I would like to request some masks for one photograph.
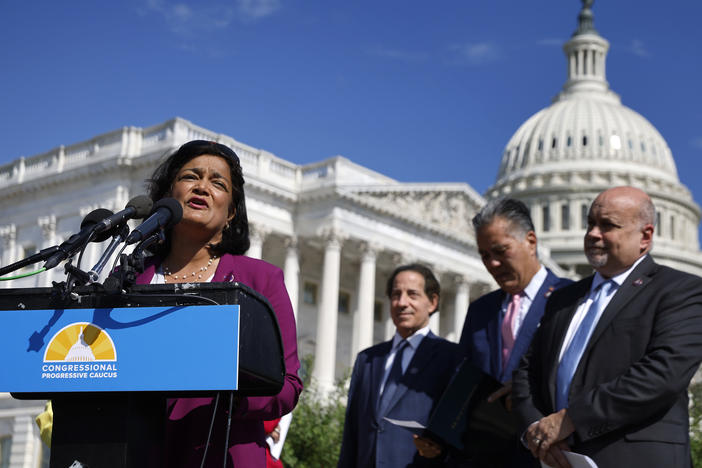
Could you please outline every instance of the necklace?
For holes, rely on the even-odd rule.
[[[190,274],[177,275],[173,275],[170,271],[166,265],[162,265],[164,278],[164,282],[167,283],[168,277],[172,277],[174,280],[183,279],[195,279],[199,280],[202,279],[202,276],[209,268],[212,264],[217,258],[216,254],[215,256],[211,256],[206,266],[200,268],[194,271]]]

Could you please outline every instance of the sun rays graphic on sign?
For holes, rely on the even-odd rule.
[[[108,333],[97,325],[85,322],[76,322],[64,327],[53,336],[46,349],[44,356],[44,361],[79,362],[104,361],[116,361],[116,352],[114,344]]]

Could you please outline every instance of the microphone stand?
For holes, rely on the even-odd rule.
[[[113,236],[113,238],[108,247],[96,264],[88,273],[90,283],[94,283],[97,281],[102,270],[120,243],[124,242],[129,233],[129,227],[125,224],[118,233]]]
[[[120,267],[116,270],[112,272],[104,282],[103,285],[106,291],[111,294],[119,294],[124,292],[136,283],[137,274],[144,271],[145,250],[152,245],[161,243],[165,241],[165,232],[161,229],[140,242],[131,254],[120,254]]]
[[[0,268],[0,277],[31,264],[36,263],[41,261],[45,261],[49,258],[59,250],[59,246],[51,246],[53,247],[46,248],[35,254],[31,255],[31,256],[4,267]]]

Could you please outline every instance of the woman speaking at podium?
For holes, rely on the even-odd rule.
[[[144,272],[136,280],[140,284],[195,282],[241,282],[265,296],[273,307],[281,331],[286,372],[283,388],[277,396],[241,398],[234,413],[229,441],[229,466],[248,468],[265,467],[265,435],[263,421],[280,417],[294,409],[303,385],[297,374],[300,365],[297,354],[295,319],[280,269],[263,261],[243,256],[249,247],[249,234],[241,167],[237,155],[225,145],[209,141],[196,140],[184,144],[157,168],[149,182],[149,194],[154,201],[170,196],[182,204],[183,219],[166,233],[167,240],[146,263]],[[166,432],[166,467],[201,467],[214,407],[214,398],[179,398],[168,401]],[[205,462],[206,467],[221,467],[227,404],[220,402]]]

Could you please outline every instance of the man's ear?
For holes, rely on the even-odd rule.
[[[652,245],[654,232],[654,226],[649,223],[644,225],[642,229],[642,237],[640,243],[640,252],[644,252],[650,249]]]
[[[526,242],[529,244],[530,252],[536,255],[537,249],[537,239],[536,235],[534,231],[528,231],[525,237]]]
[[[430,297],[431,308],[430,311],[430,315],[437,311],[438,304],[439,300],[439,296],[435,293]]]

